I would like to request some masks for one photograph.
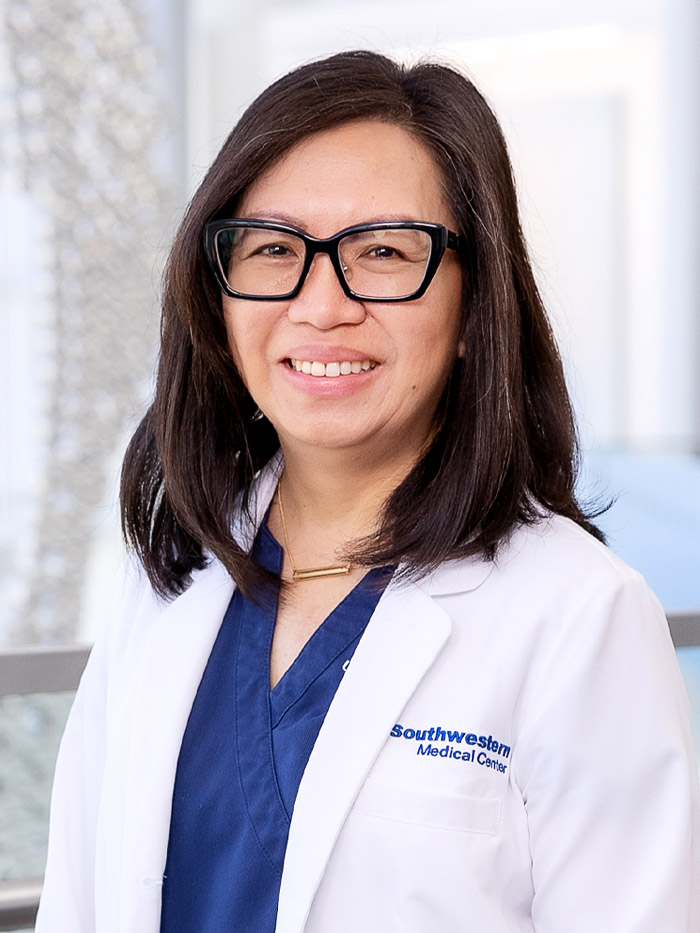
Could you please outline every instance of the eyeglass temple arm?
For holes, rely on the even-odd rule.
[[[464,239],[459,235],[453,232],[448,230],[447,240],[446,245],[447,247],[456,251],[460,251],[464,245]]]

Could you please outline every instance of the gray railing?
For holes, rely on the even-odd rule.
[[[68,692],[76,689],[90,650],[89,646],[41,646],[6,648],[0,652],[0,696]]]
[[[668,611],[666,614],[675,648],[696,647],[700,647],[700,611],[674,612]]]
[[[5,648],[0,653],[0,696],[69,692],[76,689],[90,650],[88,646],[33,646],[29,647]],[[42,885],[42,878],[0,882],[0,932],[33,928],[35,921]]]
[[[41,879],[24,881],[4,882],[0,885],[0,931],[14,931],[34,927],[42,885]]]
[[[72,691],[76,689],[90,650],[85,646],[38,646],[6,649],[0,653],[0,696]],[[13,931],[32,927],[35,920],[42,883],[41,878],[20,881],[0,882],[0,931]],[[674,645],[678,648],[700,647],[700,611],[684,612],[668,612],[667,616]]]

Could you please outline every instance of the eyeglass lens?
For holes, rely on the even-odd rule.
[[[410,295],[420,288],[430,259],[432,244],[430,235],[422,230],[400,228],[371,230],[348,234],[339,241],[338,252],[345,280],[354,294],[370,298],[401,298]],[[300,237],[282,231],[243,226],[219,231],[216,241],[219,262],[230,287],[240,295],[267,297],[283,296],[296,288],[304,268],[306,245]]]

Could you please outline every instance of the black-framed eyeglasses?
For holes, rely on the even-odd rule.
[[[363,301],[402,302],[420,298],[429,286],[447,248],[458,252],[463,246],[462,238],[442,225],[424,222],[378,222],[351,226],[328,238],[316,238],[291,225],[259,220],[223,219],[209,222],[205,227],[204,246],[208,261],[222,291],[230,297],[264,301],[291,299],[299,295],[316,253],[324,253],[328,255],[344,292],[350,298]]]

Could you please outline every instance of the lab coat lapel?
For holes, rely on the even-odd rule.
[[[140,669],[121,716],[119,741],[114,766],[106,769],[106,775],[113,775],[111,788],[105,788],[105,813],[112,831],[105,847],[105,874],[112,879],[105,889],[120,892],[119,903],[105,905],[111,929],[149,931],[158,929],[162,878],[166,858],[172,794],[179,751],[194,697],[233,590],[231,578],[218,562],[205,569],[183,595],[164,609],[155,622],[147,641]],[[121,885],[115,884],[115,877],[122,877]]]
[[[204,570],[196,573],[190,588],[173,602],[162,607],[145,644],[142,663],[121,718],[122,735],[113,768],[107,768],[107,774],[114,774],[114,782],[105,799],[113,803],[105,808],[111,831],[105,854],[105,875],[112,880],[105,890],[121,891],[119,904],[106,904],[106,914],[114,928],[146,933],[158,928],[162,879],[166,860],[173,786],[182,739],[196,693],[234,588],[230,574],[214,559]],[[240,518],[232,531],[242,547],[250,547],[271,499],[281,467],[279,455],[264,470],[251,495],[251,514]],[[118,875],[124,880],[120,886],[113,882]]]
[[[401,711],[445,644],[450,632],[450,621],[446,612],[418,585],[389,586],[380,602],[350,663],[325,719],[301,782],[291,824],[279,901],[276,933],[301,933],[339,831],[366,776]]]

